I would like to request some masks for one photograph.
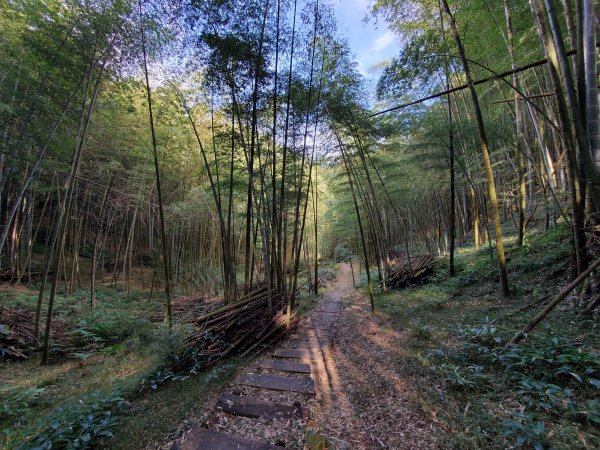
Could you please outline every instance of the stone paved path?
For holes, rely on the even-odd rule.
[[[297,418],[308,419],[309,409],[302,401],[297,400],[292,403],[290,398],[281,397],[281,401],[270,401],[242,394],[245,388],[258,389],[264,391],[276,391],[301,396],[305,403],[318,394],[322,400],[327,401],[330,389],[328,368],[332,366],[330,347],[333,335],[332,328],[341,310],[342,306],[339,295],[327,295],[321,300],[308,323],[303,325],[284,343],[283,347],[273,352],[271,358],[262,360],[258,365],[258,373],[247,373],[238,378],[233,393],[223,393],[217,402],[216,407],[220,413],[235,416],[241,416],[255,420]],[[269,443],[210,429],[202,426],[197,426],[175,442],[172,449],[185,450],[198,450],[202,449],[219,450],[229,449],[250,450],[262,450],[282,448]],[[274,427],[282,424],[273,422]],[[274,376],[273,371],[282,374]]]

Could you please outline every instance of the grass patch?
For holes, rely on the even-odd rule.
[[[194,376],[182,382],[176,382],[170,383],[156,392],[148,392],[142,395],[134,401],[128,413],[120,422],[113,432],[115,436],[111,442],[111,448],[119,449],[144,448],[151,445],[156,445],[177,430],[182,423],[190,422],[201,417],[213,405],[207,405],[207,398],[219,391],[235,376],[237,370],[244,360],[235,359]]]
[[[97,290],[94,310],[90,310],[88,290],[80,290],[69,296],[59,292],[56,298],[56,318],[65,321],[70,350],[52,358],[49,364],[40,367],[38,355],[34,353],[28,361],[1,361],[0,409],[0,448],[14,448],[24,443],[23,448],[53,448],[67,442],[77,447],[145,448],[172,438],[181,425],[200,420],[208,405],[208,399],[230,381],[245,359],[230,359],[209,369],[192,368],[189,372],[173,372],[169,367],[177,367],[185,353],[186,343],[191,328],[175,321],[172,332],[168,334],[164,319],[165,302],[163,293],[154,292],[152,299],[147,291],[133,291],[124,296],[120,288],[101,287]],[[5,307],[34,310],[37,303],[37,292],[26,288],[3,286],[0,292],[0,300]],[[317,304],[318,299],[303,287],[297,300],[299,314],[305,314]],[[54,342],[52,348],[58,350],[65,344]]]
[[[597,322],[581,321],[571,304],[553,312],[522,345],[505,350],[504,344],[533,317],[536,307],[519,313],[519,309],[543,297],[556,293],[567,282],[569,255],[567,226],[560,226],[547,232],[531,232],[525,246],[519,249],[509,244],[509,277],[512,293],[510,298],[502,298],[495,258],[491,260],[487,247],[476,252],[472,247],[459,248],[457,256],[458,275],[451,278],[445,268],[438,268],[426,284],[386,293],[378,292],[375,299],[377,309],[391,318],[392,327],[410,332],[401,367],[407,376],[418,374],[421,381],[415,385],[421,408],[434,417],[449,431],[447,445],[451,448],[502,448],[511,447],[560,448],[600,448],[600,380],[600,368],[597,350],[600,346]]]

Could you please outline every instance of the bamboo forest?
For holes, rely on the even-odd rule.
[[[230,450],[493,449],[599,449],[600,441],[600,3],[595,0],[0,0],[0,448],[13,450],[90,449]]]

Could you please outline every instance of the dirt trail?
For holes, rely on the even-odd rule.
[[[389,319],[379,313],[371,314],[368,300],[353,287],[350,265],[340,263],[337,281],[324,290],[318,305],[293,335],[266,356],[241,369],[238,376],[221,395],[210,414],[198,425],[184,433],[173,447],[183,450],[236,448],[241,449],[307,448],[330,449],[439,449],[442,434],[432,419],[422,412],[412,394],[410,387],[418,381],[401,375],[403,367],[402,349],[406,342],[406,336],[385,325]]]
[[[420,409],[411,387],[419,380],[400,375],[407,370],[404,365],[403,350],[408,336],[389,327],[389,318],[379,313],[371,314],[368,299],[353,287],[350,264],[340,264],[337,281],[324,296],[324,300],[342,301],[344,306],[334,328],[334,338],[329,354],[327,371],[330,390],[323,394],[323,401],[313,417],[314,431],[326,436],[332,448],[341,449],[426,449],[439,448],[443,434],[435,421],[435,412],[431,418]]]

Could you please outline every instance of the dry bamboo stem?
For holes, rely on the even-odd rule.
[[[537,314],[527,326],[517,333],[507,345],[507,347],[517,343],[521,340],[534,328],[562,301],[566,298],[569,293],[573,290],[591,274],[600,264],[600,259],[597,259],[594,263],[589,266],[583,273],[567,286],[542,310]]]

